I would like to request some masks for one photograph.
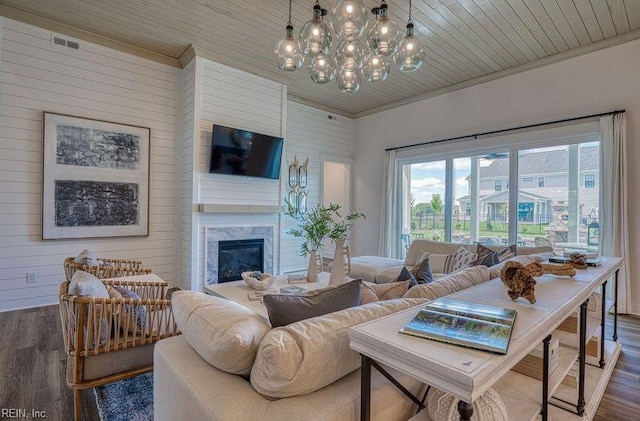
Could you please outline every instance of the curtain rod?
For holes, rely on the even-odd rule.
[[[525,129],[568,122],[604,116],[624,113],[627,110],[619,110],[584,116],[570,118],[522,126],[485,132],[461,136],[447,138],[396,147],[388,148],[384,151],[389,151],[422,146],[451,141],[465,139],[477,139],[478,137]]]

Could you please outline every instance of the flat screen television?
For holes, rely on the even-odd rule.
[[[275,179],[279,179],[280,173],[283,144],[283,138],[217,125],[213,125],[210,166],[209,173],[227,174]]]

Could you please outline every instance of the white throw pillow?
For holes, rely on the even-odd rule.
[[[445,273],[445,274],[453,272],[453,269],[455,261],[455,254],[439,254],[426,252],[422,252],[418,257],[417,262],[419,263],[428,258],[432,273]]]
[[[105,298],[110,298],[106,286],[96,277],[88,273],[78,269],[74,274],[68,286],[68,294],[75,295],[86,297]]]
[[[198,354],[211,365],[225,372],[242,375],[248,375],[251,371],[260,342],[270,328],[267,322],[253,311],[237,303],[226,299],[192,291],[177,291],[172,296],[172,306],[175,320],[185,339]]]

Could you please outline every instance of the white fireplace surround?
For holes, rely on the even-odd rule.
[[[205,285],[218,284],[218,254],[220,241],[257,239],[264,239],[264,271],[268,273],[273,273],[274,263],[274,237],[275,225],[267,226],[205,226]]]

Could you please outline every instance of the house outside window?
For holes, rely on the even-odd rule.
[[[545,179],[542,175],[542,177],[538,177],[538,187],[540,188],[545,187]]]
[[[590,189],[595,188],[595,174],[585,174],[584,187],[586,189]]]
[[[496,192],[502,191],[502,180],[495,180],[494,189]]]

